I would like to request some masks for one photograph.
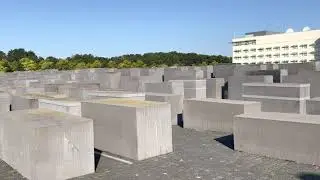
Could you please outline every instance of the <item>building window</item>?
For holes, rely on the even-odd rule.
[[[259,48],[258,50],[259,52],[263,52],[264,48]]]
[[[280,50],[280,47],[275,47],[272,49],[276,50]]]
[[[283,46],[282,49],[285,50],[289,50],[289,46]]]
[[[302,56],[307,56],[307,52],[303,52],[299,54]]]
[[[235,50],[234,52],[236,53],[240,53],[242,51],[240,50]]]
[[[290,61],[282,61],[282,63],[286,64]]]
[[[248,53],[249,51],[250,50],[247,49],[243,50],[243,52]]]
[[[271,58],[272,58],[272,55],[271,54],[267,54],[266,57]]]
[[[251,49],[251,52],[256,52],[256,49]]]
[[[289,54],[287,53],[282,54],[283,57],[289,57]]]
[[[280,56],[280,54],[274,54],[274,57],[279,58]]]
[[[292,45],[291,48],[294,49],[298,49],[298,45]]]
[[[265,51],[271,51],[273,49],[270,47],[265,49],[267,50]]]
[[[250,57],[252,58],[250,59],[256,59],[256,56],[254,55]]]
[[[309,46],[306,44],[302,45],[299,46],[304,49],[305,49]]]

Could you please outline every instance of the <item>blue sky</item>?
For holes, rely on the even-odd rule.
[[[149,0],[31,0],[11,0],[1,2],[0,15],[0,50],[7,51],[13,48],[23,48],[34,51],[38,54],[45,57],[51,55],[59,57],[66,57],[76,53],[91,53],[95,55],[108,57],[131,53],[138,53],[167,51],[193,52],[207,54],[214,54],[231,55],[231,47],[229,43],[234,34],[239,35],[249,31],[264,30],[284,31],[290,27],[296,30],[300,30],[305,26],[309,26],[314,29],[320,29],[320,0],[270,0],[266,1],[254,0],[159,0],[155,1]]]

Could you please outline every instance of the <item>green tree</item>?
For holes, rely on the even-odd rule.
[[[33,60],[36,61],[38,60],[38,58],[34,52],[32,51],[26,51],[25,49],[21,48],[17,49],[14,49],[10,50],[7,54],[7,59],[9,62],[14,61],[18,61],[22,59],[23,58],[28,58]]]
[[[75,69],[83,69],[87,68],[86,65],[86,63],[84,62],[80,62],[76,64],[78,65],[75,66]]]
[[[34,71],[38,70],[38,65],[34,60],[27,58],[22,58],[20,61],[21,64],[23,68],[23,70],[28,71]]]
[[[5,60],[6,58],[6,53],[2,51],[0,51],[0,60]]]
[[[40,61],[39,65],[41,70],[54,69],[54,62],[47,60],[42,60],[44,61]]]
[[[131,68],[132,66],[132,62],[131,61],[124,59],[126,60],[123,60],[120,64],[119,62],[118,68]]]
[[[138,61],[132,63],[132,67],[137,68],[141,68],[146,67],[146,65],[142,60],[138,60]]]
[[[115,61],[111,60],[109,60],[106,66],[108,68],[117,68],[117,63]]]
[[[3,72],[8,72],[10,69],[10,67],[7,61],[5,60],[1,60],[0,63],[0,71]]]
[[[60,59],[56,64],[56,66],[55,64],[56,69],[61,70],[69,70],[70,69],[69,62],[69,61],[62,59]]]
[[[101,68],[102,67],[102,63],[98,60],[96,60],[92,63],[88,64],[89,66],[89,68]]]

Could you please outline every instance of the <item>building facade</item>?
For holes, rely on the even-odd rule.
[[[320,30],[311,30],[306,27],[303,31],[299,32],[295,32],[291,29],[284,33],[264,31],[254,32],[250,33],[246,33],[244,37],[236,38],[232,39],[233,49],[233,63],[244,64],[257,64],[280,63],[296,63],[307,62],[311,61],[320,60]]]

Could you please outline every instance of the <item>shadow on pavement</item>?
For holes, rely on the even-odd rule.
[[[232,133],[231,135],[229,135],[217,138],[215,140],[229,148],[233,150],[234,150],[234,137]]]
[[[296,176],[302,180],[320,180],[320,173],[316,174],[318,173],[312,173],[304,172],[299,174]]]

